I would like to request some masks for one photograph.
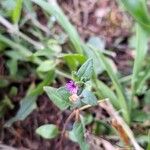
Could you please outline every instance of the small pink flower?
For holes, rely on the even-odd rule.
[[[75,82],[71,80],[69,81],[68,81],[66,85],[66,89],[72,94],[77,94],[78,88],[78,86],[74,83]]]

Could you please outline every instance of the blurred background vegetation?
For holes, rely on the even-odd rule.
[[[149,37],[150,27],[150,16],[149,14],[150,2],[145,0],[80,0],[82,1],[74,0],[42,0],[1,0],[0,4],[0,96],[0,141],[1,143],[21,148],[22,147],[32,149],[57,149],[57,139],[50,141],[44,141],[35,134],[35,129],[39,126],[45,123],[55,123],[60,129],[69,112],[68,111],[62,112],[51,103],[43,92],[43,86],[50,85],[54,87],[65,85],[66,81],[71,78],[71,72],[77,70],[81,64],[83,64],[87,58],[92,58],[94,61],[95,74],[92,81],[89,83],[89,87],[94,91],[96,96],[100,99],[109,98],[111,102],[120,113],[133,131],[137,140],[143,148],[149,150],[150,146],[150,137],[149,133],[150,125],[150,79],[149,81],[150,73]],[[122,145],[116,133],[115,135],[112,128],[102,116],[106,116],[96,108],[92,108],[89,112],[85,112],[87,121],[87,128],[93,133],[98,136],[109,137],[110,141]],[[78,149],[77,145],[66,139],[65,150],[72,146],[73,149]]]

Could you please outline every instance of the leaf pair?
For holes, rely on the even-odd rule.
[[[76,122],[73,124],[73,128],[69,133],[69,138],[73,141],[79,144],[81,150],[89,150],[89,145],[86,143],[84,135],[84,129],[85,131],[84,126],[81,120],[81,122],[80,122]]]
[[[44,87],[45,92],[46,92],[50,99],[59,109],[64,110],[68,108],[71,104],[71,101],[70,103],[69,98],[71,95],[67,90],[65,87],[62,87],[58,89],[51,87],[48,86]]]
[[[59,108],[62,110],[64,110],[68,108],[70,106],[74,108],[83,106],[82,105],[82,103],[85,104],[95,105],[97,104],[97,100],[93,93],[86,89],[82,89],[80,86],[79,89],[80,91],[80,87],[81,88],[81,92],[78,96],[77,101],[75,103],[71,103],[71,101],[69,100],[72,94],[70,93],[66,87],[62,87],[58,89],[51,87],[46,86],[44,89],[52,102]],[[79,81],[85,82],[91,79],[93,72],[93,63],[92,59],[88,59],[80,68],[77,72],[76,75]]]

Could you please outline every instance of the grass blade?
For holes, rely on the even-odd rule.
[[[125,7],[128,11],[140,25],[146,29],[148,30],[146,31],[150,31],[150,16],[148,12],[148,10],[146,4],[146,0],[121,0],[121,1],[124,5]]]
[[[16,0],[16,5],[14,9],[13,10],[12,15],[12,19],[15,24],[17,24],[19,22],[21,14],[22,6],[22,4],[23,0]]]
[[[139,94],[140,94],[147,79],[148,80],[150,77],[150,66],[146,66],[148,67],[143,71],[142,70],[142,75],[138,77],[138,83],[137,81],[135,88],[136,86],[136,93]]]
[[[142,29],[142,26],[141,28],[138,24],[136,27],[136,55],[134,63],[133,72],[132,79],[131,83],[132,81],[132,90],[133,94],[135,93],[138,88],[137,83],[139,82],[138,80],[138,76],[140,71],[142,67],[143,62],[148,49],[148,36],[145,30]]]
[[[32,2],[33,2],[40,6],[41,7],[50,14],[54,16],[55,16],[55,17],[60,25],[61,25],[67,34],[68,34],[69,38],[71,41],[74,47],[78,53],[83,53],[82,45],[81,40],[76,30],[72,24],[70,23],[68,19],[65,15],[61,9],[58,5],[56,1],[52,1],[50,5],[49,3],[44,1],[45,0],[32,0]]]
[[[109,98],[111,102],[115,108],[119,108],[119,103],[118,105],[117,97],[113,91],[104,83],[101,81],[96,79],[95,81],[96,87],[95,85],[96,91],[97,89],[99,93],[100,92],[102,97],[100,98],[107,98],[105,97]]]
[[[33,53],[29,51],[29,50],[22,46],[14,42],[8,38],[1,34],[0,35],[0,41],[1,41],[7,44],[11,47],[18,50],[22,56],[27,57],[31,56],[32,54]]]
[[[104,68],[107,72],[112,81],[117,93],[118,98],[118,102],[123,113],[123,116],[128,124],[130,121],[129,111],[127,105],[127,103],[125,97],[123,93],[123,91],[118,79],[117,78],[112,69],[107,60],[103,54],[99,49],[99,51],[93,47],[91,46],[90,46],[91,48],[99,58]]]

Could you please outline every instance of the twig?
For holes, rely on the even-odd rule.
[[[79,112],[88,108],[92,107],[92,105],[86,105],[78,109],[75,109],[69,116],[65,122],[64,127],[63,125],[63,129],[61,135],[60,143],[62,146],[62,140],[64,136],[67,124],[68,124],[71,119],[75,116],[76,117],[76,121],[80,120],[79,119]],[[105,101],[109,99],[102,99],[104,100],[100,100],[99,99],[98,104],[104,101]]]
[[[68,74],[60,70],[56,69],[55,70],[56,74],[57,74],[69,79],[72,79],[71,75]]]
[[[31,20],[35,26],[36,26],[48,35],[50,35],[50,33],[51,33],[49,29],[43,25],[38,21],[32,17],[31,16]]]
[[[8,32],[11,33],[12,33],[20,37],[25,40],[31,44],[36,48],[41,49],[45,47],[40,43],[35,41],[20,31],[19,31],[17,27],[13,25],[7,20],[4,18],[5,17],[0,16],[0,23],[7,28]]]
[[[99,106],[106,110],[108,114],[112,117],[112,119],[116,120],[117,124],[122,127],[123,131],[127,135],[135,149],[136,150],[142,150],[144,149],[140,147],[137,142],[134,136],[132,131],[131,130],[125,122],[115,110],[112,105],[109,101],[103,101],[103,103],[99,103]]]
[[[69,116],[65,122],[63,128],[61,135],[60,144],[61,146],[62,144],[63,138],[65,133],[66,127],[70,120],[75,116],[76,112],[76,110],[74,110]]]
[[[86,105],[84,106],[80,108],[79,107],[79,111],[81,111],[87,109],[94,106],[91,105]],[[108,98],[100,100],[97,102],[99,104],[104,102],[109,100],[108,99]]]

